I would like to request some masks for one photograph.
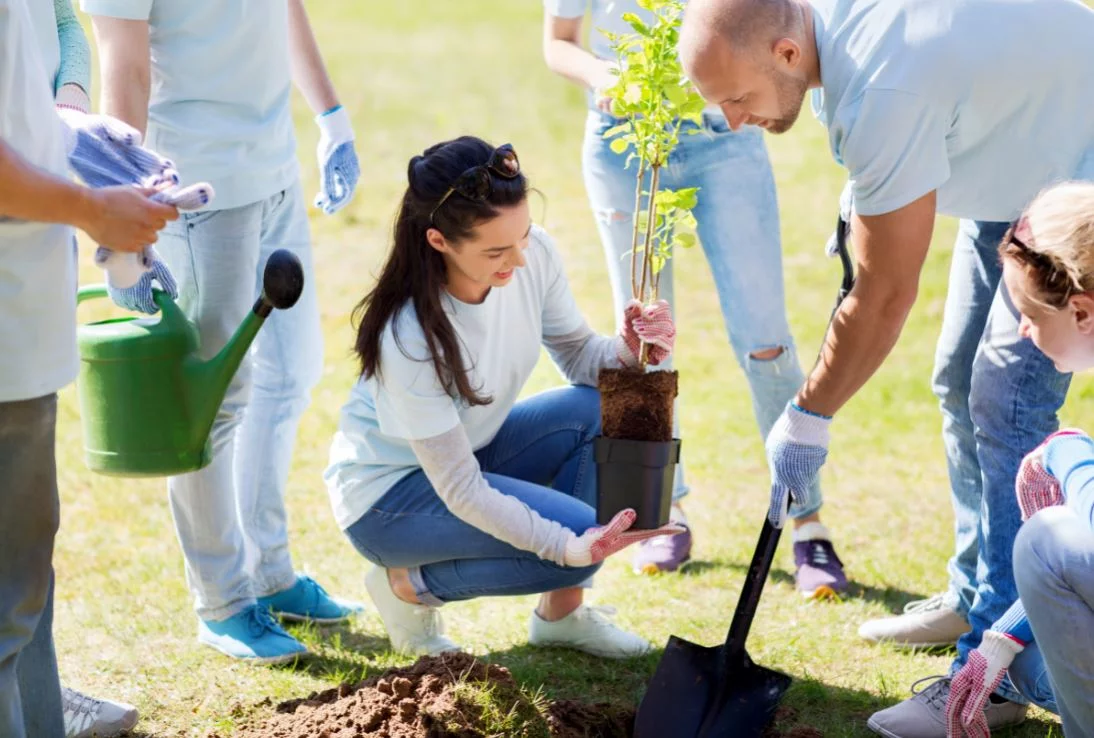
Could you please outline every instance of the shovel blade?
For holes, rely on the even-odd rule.
[[[637,712],[634,737],[641,738],[721,738],[728,736],[759,738],[773,717],[778,704],[791,682],[790,676],[757,665],[744,653],[738,663],[725,667],[723,646],[706,648],[672,635]]]

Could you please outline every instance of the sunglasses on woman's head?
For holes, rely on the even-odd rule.
[[[500,146],[492,152],[490,158],[485,164],[472,167],[464,171],[447,191],[430,213],[431,225],[435,214],[444,203],[454,194],[458,194],[467,199],[475,201],[485,201],[492,191],[491,172],[505,179],[515,179],[521,175],[519,160],[511,144],[506,143]]]

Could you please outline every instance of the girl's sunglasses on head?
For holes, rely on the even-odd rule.
[[[511,144],[506,143],[500,146],[492,152],[490,159],[485,164],[475,166],[464,171],[447,191],[430,213],[430,223],[440,207],[454,194],[458,194],[467,199],[475,201],[484,201],[492,191],[491,173],[506,179],[515,179],[521,175],[519,160]]]

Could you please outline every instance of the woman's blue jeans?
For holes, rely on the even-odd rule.
[[[485,596],[534,594],[583,585],[600,566],[564,567],[509,545],[453,515],[434,490],[422,470],[416,470],[399,481],[378,502],[345,532],[353,544],[370,562],[386,568],[408,568],[420,602],[433,605]],[[475,454],[487,481],[498,491],[518,498],[543,517],[556,521],[579,535],[596,524],[596,473],[592,442],[600,430],[600,393],[591,387],[574,386],[544,392],[516,404],[492,442]]]

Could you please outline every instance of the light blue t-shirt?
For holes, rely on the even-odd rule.
[[[225,209],[256,203],[290,186],[298,176],[295,140],[290,110],[291,79],[288,49],[288,12],[286,0],[80,0],[83,11],[96,15],[150,22],[151,80],[147,146],[175,160],[183,182],[209,181],[216,190],[212,208]]]
[[[892,212],[937,189],[939,212],[963,218],[992,221],[1013,221],[1041,189],[1055,181],[1075,177],[1094,178],[1094,12],[1078,0],[812,0],[822,88],[813,98],[815,111],[828,129],[832,155],[849,170],[857,212],[863,216]]]
[[[482,304],[464,304],[445,293],[442,299],[463,350],[472,388],[494,400],[486,406],[472,406],[447,394],[437,377],[424,336],[412,306],[405,306],[396,317],[397,341],[389,323],[382,340],[380,376],[356,382],[342,411],[325,476],[335,517],[342,530],[350,527],[401,478],[420,467],[409,441],[433,438],[462,424],[474,451],[489,445],[503,424],[539,359],[543,337],[568,335],[585,324],[571,291],[556,247],[544,230],[534,226],[525,254],[526,266],[517,269],[510,284],[491,290]]]
[[[75,243],[71,229],[65,225],[6,221],[0,219],[0,402],[25,400],[51,394],[75,379],[78,368],[76,341],[76,266]],[[28,8],[27,1],[49,6],[48,16],[52,18],[52,5],[38,0],[0,0],[0,138],[33,165],[62,177],[68,177],[63,132],[53,105],[52,83],[40,47],[37,22]]]

